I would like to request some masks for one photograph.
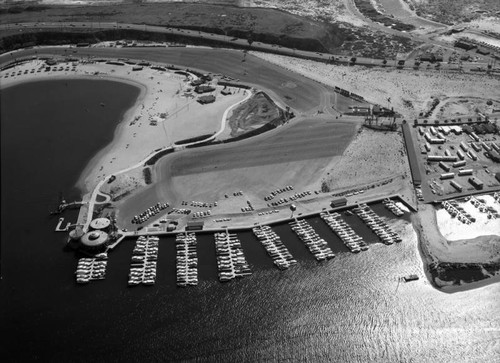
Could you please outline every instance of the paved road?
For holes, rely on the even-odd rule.
[[[130,29],[169,34],[180,35],[200,39],[214,40],[240,46],[241,47],[248,46],[247,39],[232,38],[228,36],[189,30],[159,26],[153,26],[142,24],[128,24],[112,22],[43,22],[37,23],[33,22],[30,23],[4,24],[0,25],[0,31],[5,30],[16,30],[21,31],[51,29],[67,30],[72,28],[77,29]],[[254,42],[252,45],[253,50],[269,52],[278,52],[286,55],[310,58],[320,61],[328,61],[334,59],[339,62],[347,64],[351,58],[346,56],[326,53],[304,51],[283,47],[277,45],[258,42]],[[368,23],[375,30],[383,31],[390,34],[409,38],[449,49],[455,49],[450,44],[443,42],[434,40],[422,35],[415,35],[410,33],[406,33],[391,29],[365,18],[355,7],[351,0],[344,0],[348,6],[348,9]],[[368,66],[379,66],[383,65],[383,60],[363,57],[357,57],[356,64]],[[485,67],[487,62],[473,63],[473,67]],[[456,68],[456,65],[451,65],[443,64],[443,69],[449,69]],[[413,67],[413,62],[407,64],[403,68],[409,68]],[[391,67],[395,65],[394,61],[389,61],[387,65]],[[464,64],[464,70],[468,71],[468,65]]]

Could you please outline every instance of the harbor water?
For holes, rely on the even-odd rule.
[[[496,284],[452,294],[444,293],[432,287],[425,276],[416,236],[406,214],[405,218],[396,218],[380,204],[370,207],[386,219],[404,241],[388,246],[377,242],[377,236],[355,215],[341,215],[370,246],[368,251],[352,254],[319,217],[306,219],[337,256],[319,263],[286,224],[271,226],[298,263],[283,272],[277,269],[261,244],[250,230],[237,233],[253,275],[225,283],[218,281],[216,253],[213,233],[197,233],[198,285],[184,288],[176,287],[176,260],[175,237],[160,238],[155,285],[126,287],[135,240],[126,240],[109,254],[105,280],[77,286],[74,273],[80,256],[65,250],[66,235],[53,232],[58,217],[49,217],[49,211],[57,205],[59,190],[70,201],[80,196],[74,185],[89,160],[110,141],[117,123],[140,92],[131,86],[103,81],[58,81],[24,84],[1,91],[2,198],[0,311],[1,353],[9,361],[165,361],[188,360],[238,362],[274,361],[417,362],[457,362],[500,361],[500,318],[497,314],[500,298],[500,285]],[[399,282],[399,277],[415,273],[421,279],[410,283]],[[66,211],[63,216],[69,221],[76,221],[76,211]]]

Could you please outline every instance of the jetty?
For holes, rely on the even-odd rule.
[[[78,262],[77,268],[75,273],[76,277],[76,282],[80,284],[85,284],[91,281],[98,280],[103,280],[106,274],[107,260],[107,253],[102,253],[90,258],[91,257],[80,258]]]
[[[341,215],[337,212],[324,212],[320,214],[321,218],[329,227],[342,241],[347,248],[353,253],[357,253],[368,250],[368,246],[362,238],[342,219]]]
[[[176,235],[175,247],[176,245],[176,259],[177,281],[177,286],[183,287],[190,286],[194,286],[198,284],[198,273],[197,271],[198,261],[196,248],[197,242],[195,233],[185,233]]]
[[[297,263],[297,262],[282,242],[278,235],[268,226],[259,226],[252,229],[254,234],[259,240],[266,250],[268,254],[273,260],[274,265],[282,270],[287,269],[291,266]]]
[[[376,214],[367,204],[360,204],[359,206],[353,209],[357,216],[361,218],[368,226],[381,240],[384,244],[389,245],[393,244],[394,242],[398,243],[402,241],[401,237],[388,226],[386,222],[383,221],[381,217]]]
[[[215,239],[216,253],[219,275],[219,280],[222,282],[226,282],[238,277],[243,277],[251,274],[250,268],[244,256],[241,244],[236,234],[230,234],[226,229],[226,232],[217,233],[214,235]]]
[[[155,236],[140,236],[137,240],[132,254],[128,285],[133,286],[141,284],[148,285],[153,285],[156,280],[156,272],[158,252],[158,244],[159,238]]]
[[[309,250],[313,255],[317,261],[322,261],[334,258],[335,255],[330,248],[325,240],[320,237],[314,230],[305,220],[300,220],[296,219],[289,223],[292,229],[297,235],[306,245]]]

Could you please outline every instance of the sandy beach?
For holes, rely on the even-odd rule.
[[[63,67],[61,71],[54,72],[36,71],[45,68],[45,62],[41,60],[33,60],[2,72],[2,87],[7,87],[23,82],[77,78],[102,79],[125,82],[140,88],[141,92],[135,104],[124,115],[116,130],[113,141],[92,159],[82,173],[77,186],[87,192],[91,191],[99,181],[105,177],[138,163],[155,150],[171,146],[177,141],[206,134],[213,134],[220,130],[222,117],[226,109],[243,99],[247,94],[235,90],[229,95],[220,95],[221,87],[217,87],[213,93],[216,97],[216,103],[202,105],[197,102],[198,95],[192,91],[193,89],[185,75],[144,67],[139,71],[132,71],[133,65],[119,66],[105,63],[69,62],[59,62],[55,68]],[[10,76],[5,78],[6,73]]]

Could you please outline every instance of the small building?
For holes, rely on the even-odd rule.
[[[202,221],[188,221],[185,229],[188,231],[203,230],[204,226],[204,222]]]
[[[215,87],[208,85],[199,85],[195,87],[194,91],[199,94],[213,92],[215,89]]]
[[[207,95],[205,96],[200,96],[197,101],[198,102],[201,104],[207,104],[215,102],[216,99],[214,95]]]
[[[440,163],[439,161],[439,165],[445,172],[449,172],[451,168],[449,165],[441,161]]]
[[[103,230],[109,227],[110,225],[110,220],[106,218],[97,218],[93,220],[92,220],[90,224],[90,227],[95,230]]]
[[[474,161],[476,161],[478,158],[476,154],[471,150],[469,150],[468,154],[470,158]]]
[[[500,155],[497,151],[493,150],[489,151],[488,153],[490,157],[493,161],[498,163],[499,161],[500,163]]]
[[[472,142],[471,144],[473,148],[476,152],[480,152],[481,151],[481,147],[478,143]]]
[[[468,179],[469,183],[474,186],[474,187],[479,190],[484,188],[483,187],[484,185],[482,181],[475,177],[472,177]]]
[[[456,173],[444,173],[440,175],[440,178],[441,180],[450,179],[454,178],[455,174]]]
[[[457,156],[458,156],[460,160],[464,160],[465,159],[465,155],[464,154],[461,150],[457,150]]]
[[[469,148],[465,143],[466,142],[462,141],[460,143],[460,147],[462,148],[464,152],[466,152],[470,149]]]
[[[224,95],[230,95],[231,93],[231,91],[229,89],[225,88],[222,90],[221,89],[221,94]]]
[[[443,156],[437,155],[428,155],[427,158],[427,162],[439,162],[443,160]]]
[[[88,251],[95,252],[100,252],[106,249],[109,238],[107,233],[99,230],[95,230],[87,233],[81,237],[81,244],[82,248]]]
[[[199,78],[197,79],[196,79],[190,82],[190,85],[194,87],[199,86],[205,83],[205,81]]]
[[[456,181],[452,181],[451,180],[450,185],[453,187],[459,192],[462,192],[463,191],[463,187],[458,183]]]
[[[331,204],[330,204],[332,208],[335,208],[347,205],[347,199],[344,197],[336,199],[335,199],[331,201]]]
[[[455,168],[462,167],[466,165],[466,161],[465,160],[462,160],[455,162],[451,165]]]
[[[472,175],[473,173],[473,169],[463,169],[459,171],[458,174],[460,176],[468,175]]]

